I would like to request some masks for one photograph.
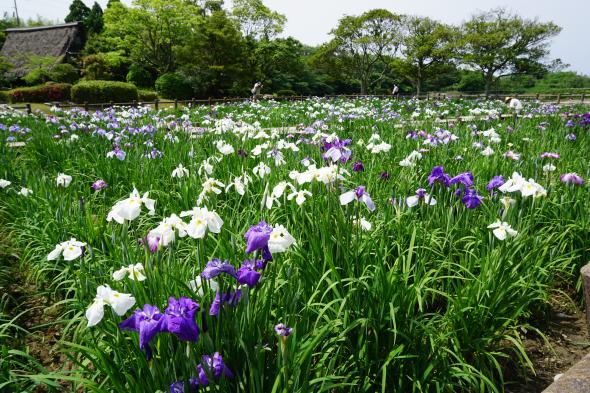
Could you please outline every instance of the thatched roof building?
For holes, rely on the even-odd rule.
[[[15,77],[23,77],[28,71],[27,66],[30,56],[49,56],[56,57],[58,62],[64,62],[68,56],[75,54],[82,50],[84,43],[83,28],[81,22],[74,22],[59,25],[24,28],[14,28],[6,29],[6,40],[0,52],[0,56],[4,56],[13,66],[9,73]]]

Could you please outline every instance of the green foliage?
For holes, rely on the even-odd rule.
[[[105,29],[104,34],[112,39],[119,49],[125,50],[129,55],[132,62],[144,65],[160,74],[175,70],[178,64],[179,53],[185,45],[195,38],[194,33],[194,28],[202,17],[200,7],[182,0],[135,0],[133,8],[128,8],[120,3],[113,3],[104,13]]]
[[[104,26],[103,15],[103,10],[97,2],[94,3],[88,15],[84,20],[85,27],[90,34],[98,34],[102,31]]]
[[[40,103],[58,101],[68,101],[70,98],[70,92],[72,88],[72,85],[67,83],[52,83],[39,86],[26,87],[13,89],[7,92],[8,100],[11,103],[29,102]]]
[[[402,42],[402,18],[384,9],[374,9],[366,12],[359,16],[346,16],[340,19],[338,26],[332,30],[333,40],[327,45],[327,49],[337,56],[344,66],[359,83],[361,88],[361,94],[367,94],[371,86],[375,81],[373,74],[379,63],[385,63],[384,56],[394,56]],[[383,73],[377,79],[382,77]]]
[[[461,60],[467,65],[480,71],[483,75],[486,82],[485,87],[486,92],[490,90],[491,86],[498,78],[523,72],[522,70],[540,62],[549,53],[549,40],[560,32],[561,28],[553,23],[542,23],[535,20],[527,20],[509,13],[504,9],[500,8],[490,11],[477,14],[462,25],[462,38],[460,42],[461,54]]]
[[[287,19],[286,16],[270,9],[265,5],[262,0],[233,0],[232,16],[237,22],[244,36],[268,40],[282,32]]]
[[[403,40],[402,52],[403,56],[402,67],[403,73],[412,83],[416,90],[416,94],[420,95],[423,84],[432,79],[436,78],[454,68],[450,61],[455,57],[455,46],[458,35],[456,31],[451,27],[424,17],[409,17],[404,20],[405,29],[406,33]]]
[[[71,94],[72,101],[76,103],[107,103],[112,101],[116,103],[129,103],[138,100],[138,88],[132,84],[128,83],[112,81],[96,80],[91,81],[82,81],[72,87]]]
[[[154,80],[153,76],[150,72],[140,65],[136,64],[132,64],[129,69],[129,72],[127,73],[126,80],[128,83],[132,83],[139,87],[154,87]]]
[[[69,7],[69,11],[68,15],[64,19],[66,23],[69,23],[78,21],[83,22],[87,19],[90,14],[91,10],[86,6],[82,0],[73,0]]]
[[[4,15],[4,17],[0,19],[0,48],[2,47],[5,41],[6,37],[5,29],[17,27],[18,25],[16,18],[10,17],[6,15]]]
[[[175,99],[184,100],[193,98],[193,90],[185,77],[177,73],[167,73],[158,77],[155,83],[156,90],[161,97],[168,99]]]
[[[158,94],[154,91],[139,89],[138,92],[138,100],[144,102],[151,102],[158,98]]]
[[[59,62],[59,58],[52,56],[43,56],[31,55],[27,57],[27,62],[26,67],[28,71],[23,78],[26,84],[31,86],[36,85],[43,84],[51,79],[51,71],[54,66]]]
[[[125,80],[129,64],[129,60],[122,51],[115,51],[111,52],[99,53],[82,57],[83,68],[82,73],[85,79],[90,80],[117,80],[121,81]]]
[[[53,66],[49,74],[49,80],[60,83],[66,83],[73,84],[79,80],[79,74],[77,69],[73,65],[66,63],[61,64],[57,64]]]
[[[287,89],[284,89],[276,91],[276,96],[281,97],[287,97],[296,96],[297,94],[295,91]]]
[[[0,103],[7,103],[8,101],[8,91],[0,90]]]

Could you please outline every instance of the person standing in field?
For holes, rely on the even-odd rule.
[[[521,101],[516,98],[510,97],[505,97],[505,102],[508,106],[510,110],[514,112],[516,115],[520,114],[523,109],[523,105]]]
[[[253,95],[252,97],[253,101],[257,101],[260,94],[261,88],[262,90],[263,84],[259,81],[255,83],[251,91]]]
[[[399,87],[396,85],[394,85],[392,92],[393,97],[396,98],[399,96]]]

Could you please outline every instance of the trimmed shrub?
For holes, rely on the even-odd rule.
[[[62,83],[66,83],[73,84],[79,80],[79,74],[77,69],[73,65],[66,63],[62,64],[58,64],[53,67],[50,72],[50,80],[55,82]]]
[[[186,100],[192,98],[193,92],[189,84],[182,75],[175,73],[169,73],[159,76],[155,83],[156,90],[161,97],[168,99],[175,99]]]
[[[154,80],[152,74],[147,70],[141,66],[137,64],[132,64],[126,76],[126,80],[128,83],[132,83],[139,87],[154,87]]]
[[[295,91],[287,89],[283,89],[276,92],[276,96],[281,97],[287,97],[296,96],[297,94]]]
[[[71,98],[74,103],[82,103],[86,102],[91,103],[107,103],[111,101],[118,103],[129,103],[135,100],[138,100],[138,88],[132,84],[122,82],[97,80],[95,81],[83,81],[73,86],[71,92]]]
[[[44,85],[20,88],[14,89],[7,92],[9,103],[30,102],[34,102],[39,103],[55,101],[65,101],[69,100],[72,87],[72,85],[64,83],[60,84],[53,83]]]
[[[51,79],[50,73],[47,69],[43,68],[37,68],[28,72],[23,78],[26,84],[33,87],[37,87],[39,85],[43,84]]]
[[[139,91],[138,89],[138,97],[139,101],[145,102],[149,101],[153,101],[158,98],[158,96],[156,92],[148,90],[144,90],[140,89]]]

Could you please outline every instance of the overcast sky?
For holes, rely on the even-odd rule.
[[[427,16],[448,23],[460,23],[478,10],[486,10],[500,6],[504,6],[526,18],[537,18],[543,21],[552,21],[562,27],[563,31],[552,42],[551,56],[571,65],[571,69],[590,76],[590,32],[588,18],[590,14],[590,0],[511,0],[438,0],[263,0],[267,6],[286,15],[288,19],[284,35],[290,35],[307,44],[319,44],[329,39],[329,32],[343,15],[357,15],[372,8],[385,8],[395,13]],[[52,20],[63,20],[68,11],[71,0],[16,0],[21,18],[35,17],[39,15]],[[0,13],[13,12],[14,0],[0,0]],[[93,0],[84,0],[88,6],[92,6]],[[104,7],[108,0],[97,0]],[[129,5],[131,0],[122,0]]]

